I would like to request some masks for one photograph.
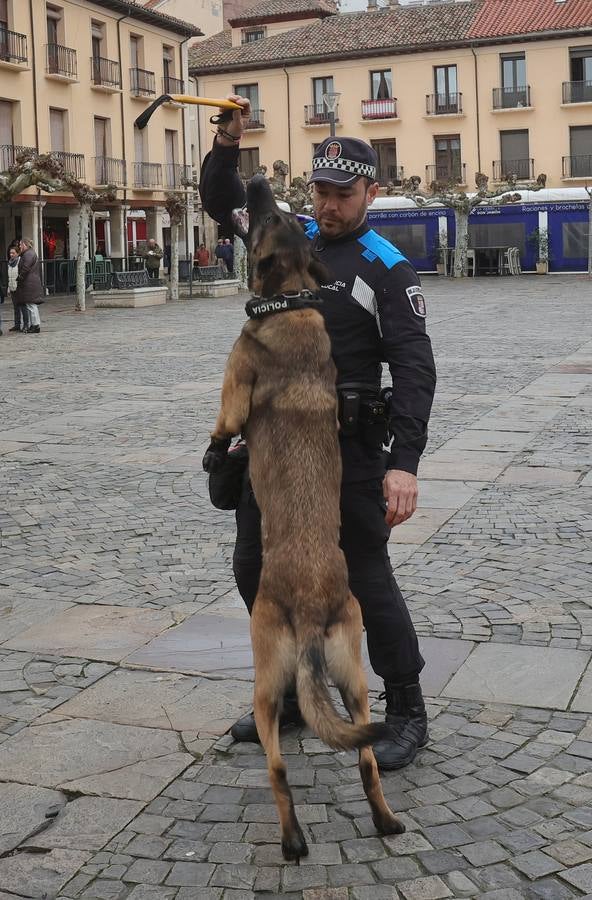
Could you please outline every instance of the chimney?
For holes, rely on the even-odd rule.
[[[368,12],[379,9],[378,8],[378,4],[377,0],[368,0],[368,4],[367,9]]]

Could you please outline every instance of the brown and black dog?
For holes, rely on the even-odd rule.
[[[283,857],[291,861],[309,853],[295,811],[280,748],[278,720],[284,695],[295,688],[304,720],[327,745],[341,749],[360,748],[360,772],[376,828],[383,834],[405,831],[385,802],[371,743],[385,736],[385,723],[370,723],[367,685],[361,657],[362,619],[359,605],[349,590],[346,562],[339,546],[341,463],[338,439],[335,369],[322,316],[312,307],[275,313],[247,321],[231,352],[225,371],[220,410],[203,466],[210,472],[224,458],[230,437],[243,432],[248,442],[252,485],[262,516],[263,567],[250,625],[255,666],[254,712],[258,733],[267,756],[269,775],[280,818]],[[266,179],[260,176],[250,181],[247,191],[251,288],[263,300],[304,291],[315,292],[326,275],[296,219],[278,209]],[[343,720],[335,709],[327,686],[332,678],[354,723]]]

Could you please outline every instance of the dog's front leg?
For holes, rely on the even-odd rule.
[[[254,372],[249,354],[247,341],[241,335],[235,344],[227,362],[222,389],[221,405],[215,427],[211,434],[211,441],[203,459],[203,468],[210,474],[223,466],[232,436],[239,435],[248,418],[254,381]]]

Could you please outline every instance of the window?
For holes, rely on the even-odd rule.
[[[382,225],[375,226],[376,231],[392,243],[409,259],[425,259],[427,255],[426,228],[425,224],[417,223],[412,224],[390,225],[386,226]]]
[[[434,67],[435,100],[435,112],[441,114],[457,112],[458,108],[457,65],[450,65],[448,66],[438,66]]]
[[[258,41],[264,39],[266,34],[265,28],[249,28],[247,29],[243,29],[241,36],[241,43],[246,44]]]
[[[570,50],[570,59],[571,93],[570,102],[592,102],[592,48],[587,48],[579,48]]]
[[[524,223],[511,223],[496,221],[482,222],[478,224],[469,224],[469,246],[475,248],[495,248],[512,246],[518,248],[523,256],[526,251],[526,227]]]
[[[92,58],[97,60],[104,56],[103,50],[104,34],[104,24],[100,22],[92,21],[91,26]]]
[[[252,177],[259,166],[259,148],[239,149],[239,170],[240,174],[243,179],[248,179]]]
[[[173,48],[168,46],[163,46],[163,73],[166,80],[170,76],[174,76],[174,59]]]
[[[462,179],[461,152],[461,144],[459,135],[453,135],[449,136],[443,136],[435,138],[435,180],[439,181],[458,180]]]
[[[134,126],[134,145],[135,159],[136,163],[141,163],[145,161],[145,132]]]
[[[65,111],[60,109],[50,108],[49,112],[50,116],[50,140],[51,150],[57,152],[64,152],[66,149],[66,132]]]
[[[178,160],[178,132],[174,130],[165,129],[165,163],[166,161],[165,172],[166,176],[165,183],[167,187],[175,187],[179,181]]]
[[[385,70],[370,71],[370,84],[371,94],[370,99],[375,100],[392,98],[392,74],[390,69]]]
[[[376,140],[371,142],[371,146],[376,151],[378,158],[377,182],[383,186],[391,182],[395,184],[400,184],[396,153],[396,140]]]
[[[562,229],[563,255],[565,259],[582,259],[587,260],[588,256],[588,223],[584,221],[580,222],[562,222]]]
[[[500,56],[501,66],[501,103],[498,105],[502,108],[514,108],[529,105],[526,78],[526,61],[525,54],[513,54]]]
[[[252,111],[257,111],[260,109],[259,100],[259,91],[257,83],[252,83],[248,84],[238,84],[234,85],[234,93],[247,98],[250,102]]]
[[[7,0],[0,0],[0,59],[9,60],[10,56],[9,50],[10,50],[8,37],[8,13]]]
[[[130,35],[130,66],[135,69],[142,68],[143,62],[143,42],[141,37],[134,35]]]
[[[334,93],[334,81],[332,76],[327,77],[313,78],[312,80],[313,96],[313,102],[316,114],[326,114],[326,108],[323,102],[323,95],[327,93]]]
[[[0,29],[8,29],[8,0],[0,0]]]
[[[95,153],[96,157],[107,157],[110,155],[109,142],[110,120],[105,118],[95,117],[94,122],[95,148]]]
[[[62,12],[59,8],[47,5],[46,10],[47,34],[47,42],[51,45],[57,45],[61,43],[62,25],[63,27],[62,16]]]
[[[580,126],[570,128],[571,177],[592,177],[592,126]]]
[[[529,130],[500,131],[501,163],[500,180],[506,180],[507,176],[515,175],[522,180],[532,177],[529,146]]]
[[[0,146],[13,146],[13,105],[11,101],[0,100]],[[7,167],[2,166],[2,172]]]

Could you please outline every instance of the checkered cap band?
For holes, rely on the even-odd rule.
[[[313,159],[313,171],[331,169],[335,169],[348,172],[357,176],[364,176],[374,180],[376,176],[376,167],[369,164],[341,158],[330,160],[323,157],[317,157]]]

